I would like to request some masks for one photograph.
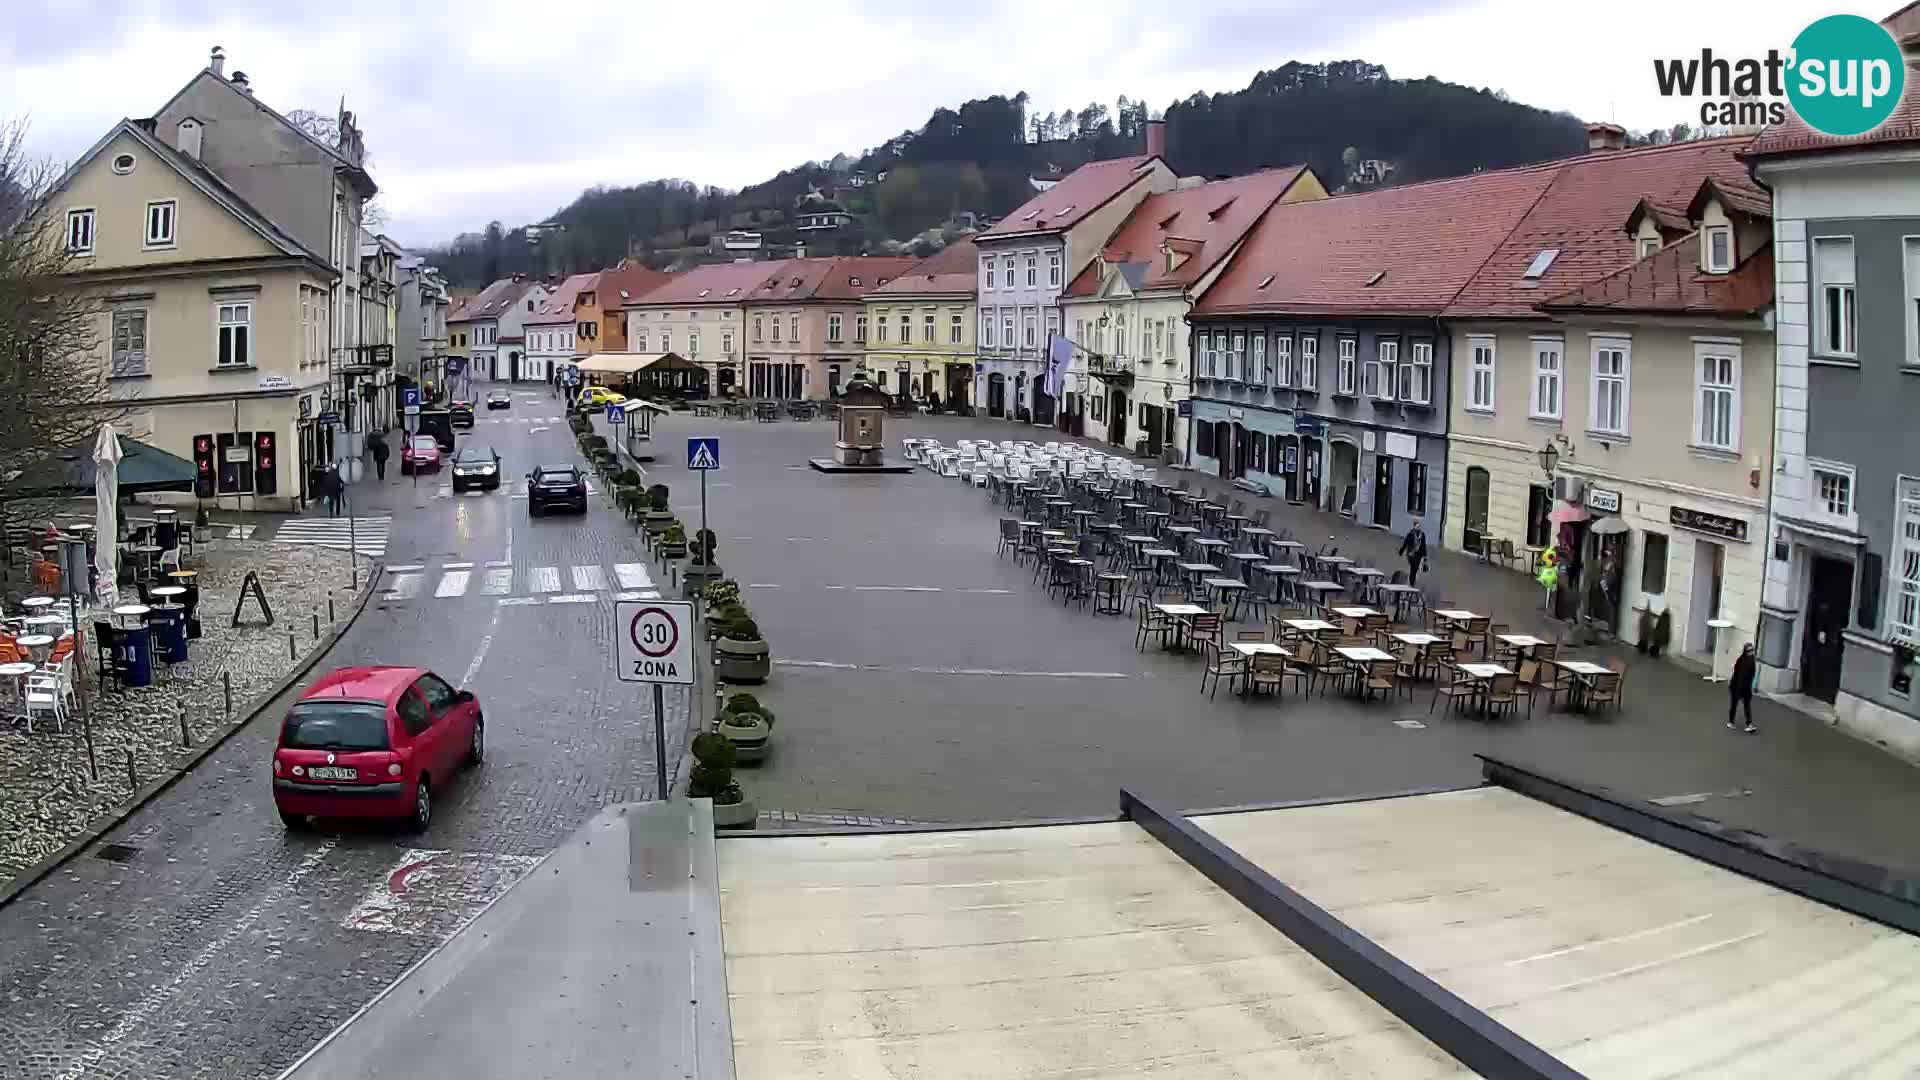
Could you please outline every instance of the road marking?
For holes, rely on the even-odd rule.
[[[625,591],[616,595],[616,599],[626,601],[646,599],[660,599],[661,595],[658,591],[652,590]]]
[[[511,598],[503,598],[498,601],[498,606],[520,606],[535,605],[541,603],[540,597],[513,597]]]
[[[1586,942],[1581,944],[1508,961],[1506,966],[1516,966],[1553,958],[1596,947],[1620,943],[1696,924],[1713,917],[1710,912],[1659,926],[1638,930],[1622,935]]]
[[[499,613],[497,607],[486,631],[479,642],[476,652],[466,671],[461,683],[463,687],[470,685],[477,674],[493,639],[499,623]]]
[[[59,1080],[77,1080],[91,1073],[93,1069],[115,1046],[137,1030],[146,1030],[151,1015],[175,997],[187,982],[209,966],[221,952],[243,940],[271,906],[292,895],[302,881],[313,874],[338,842],[328,838],[221,934],[212,940],[166,983],[155,986],[123,1012],[115,1025],[61,1074]]]
[[[1045,671],[904,666],[778,659],[773,662],[780,666],[880,672],[966,676],[1062,678],[1067,679],[1122,679],[1132,677],[1131,673],[1086,671]]]
[[[955,591],[967,594],[990,595],[1007,595],[1012,594],[1014,590],[991,588],[969,588]]]
[[[535,567],[532,572],[531,591],[538,593],[549,593],[558,592],[561,586],[557,567]]]
[[[423,575],[418,573],[401,573],[393,579],[390,590],[381,598],[387,600],[408,600],[416,596],[420,591]]]
[[[390,574],[396,574],[421,570],[424,568],[423,564],[407,564],[405,565],[395,565],[386,567],[386,571]]]
[[[347,929],[430,936],[443,940],[458,931],[526,875],[541,860],[538,856],[411,849],[404,851],[392,870],[350,910],[340,924]]]
[[[1418,720],[1407,719],[1393,721],[1394,725],[1406,729],[1425,729],[1427,725]]]
[[[566,604],[593,603],[597,600],[593,594],[585,593],[553,595],[547,598],[547,604]]]
[[[943,591],[937,587],[915,586],[852,586],[854,591],[906,592],[925,593]]]
[[[1660,806],[1667,807],[1696,804],[1703,802],[1712,797],[1713,793],[1709,792],[1694,793],[1675,795],[1653,798],[1647,801]]]
[[[778,589],[782,587],[780,584],[770,583],[751,583],[746,587],[757,589]]]
[[[443,574],[436,589],[435,598],[457,597],[464,595],[468,587],[471,572],[465,570],[451,570]]]
[[[503,596],[511,590],[513,573],[510,568],[492,568],[485,571],[482,587],[482,595]]]
[[[571,572],[574,589],[579,592],[596,591],[606,588],[607,584],[603,570],[598,564],[592,565],[575,565],[571,567]]]
[[[614,572],[620,588],[624,590],[646,589],[651,587],[653,582],[645,564],[624,563],[614,565]]]
[[[529,433],[541,433],[552,429],[547,426],[536,426],[529,429]]]
[[[474,565],[472,562],[450,562],[442,564],[442,568],[446,570],[471,570]]]
[[[496,564],[489,564],[494,565],[512,566],[514,529],[510,523],[507,527],[506,540],[506,548],[503,560]]]
[[[502,568],[511,568],[513,564],[510,560],[492,560],[485,563],[485,567],[489,569]]]

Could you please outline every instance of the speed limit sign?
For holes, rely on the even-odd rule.
[[[689,685],[694,682],[692,605],[687,602],[655,600],[634,600],[616,602],[616,672],[621,681]]]

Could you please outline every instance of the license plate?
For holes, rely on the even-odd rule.
[[[357,769],[352,767],[330,766],[312,766],[307,770],[310,778],[324,780],[352,780],[357,778]]]

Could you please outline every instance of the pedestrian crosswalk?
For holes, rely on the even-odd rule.
[[[392,516],[370,517],[302,518],[281,522],[272,539],[277,543],[326,548],[345,552],[351,547],[361,555],[377,557],[385,555],[391,536]]]
[[[479,498],[503,493],[508,497],[515,500],[524,500],[528,497],[526,480],[503,481],[501,488],[496,491],[491,491],[480,489],[469,489],[460,493],[461,497]],[[450,480],[436,488],[434,498],[451,498],[455,496]],[[590,478],[587,482],[587,492],[590,496],[598,493],[599,489]]]
[[[599,563],[518,567],[502,564],[488,564],[478,567],[469,562],[454,563],[394,565],[386,568],[378,598],[385,602],[401,602],[458,599],[473,595],[507,605],[592,603],[604,599],[659,599],[661,584],[646,563],[615,563],[609,568]]]
[[[539,424],[556,425],[562,423],[565,418],[558,416],[543,416],[539,417],[525,416],[485,416],[477,419],[476,424]]]

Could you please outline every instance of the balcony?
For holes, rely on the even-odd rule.
[[[1117,386],[1126,386],[1132,384],[1135,372],[1135,362],[1128,358],[1096,353],[1088,357],[1088,371],[1092,376]]]

